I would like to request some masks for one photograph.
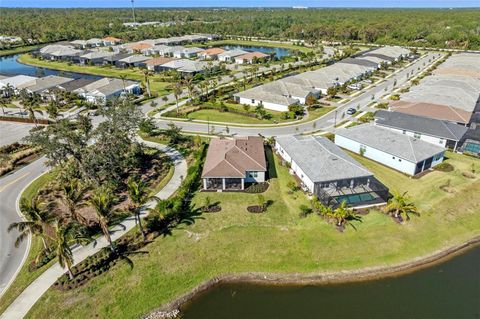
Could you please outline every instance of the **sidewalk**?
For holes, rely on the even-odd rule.
[[[66,272],[66,269],[61,268],[58,263],[55,263],[27,287],[6,310],[0,317],[0,319],[14,319],[23,318],[48,289],[54,284],[57,279]],[[144,141],[139,138],[139,141],[150,147],[156,148],[164,152],[172,159],[175,169],[172,178],[162,190],[155,195],[161,199],[168,199],[180,186],[182,181],[187,174],[187,163],[181,154],[173,148],[160,144]],[[78,264],[85,259],[101,250],[103,248],[109,246],[107,241],[103,235],[97,240],[85,246],[78,247],[73,250],[74,264]],[[122,223],[110,229],[112,240],[116,240],[136,226],[135,220],[133,216],[125,219]],[[153,201],[148,204],[148,208],[154,206],[155,202]],[[145,217],[147,213],[146,208],[142,212],[142,216]]]

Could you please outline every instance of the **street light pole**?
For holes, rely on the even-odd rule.
[[[335,110],[335,111],[334,125],[335,128],[336,126],[337,112],[337,110]]]

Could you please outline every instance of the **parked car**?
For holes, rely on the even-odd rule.
[[[350,109],[347,109],[346,114],[348,115],[352,115],[356,113],[356,109],[352,108],[348,108]]]

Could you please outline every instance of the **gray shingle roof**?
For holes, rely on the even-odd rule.
[[[423,117],[397,112],[392,112],[380,110],[375,115],[376,123],[377,125],[411,131],[446,139],[456,141],[460,141],[468,129],[464,126],[452,123],[452,122]]]
[[[395,132],[377,125],[369,124],[364,124],[345,129],[340,129],[335,132],[336,134],[381,151],[403,159],[415,163],[417,163],[445,151],[444,148],[432,144],[400,133]]]
[[[371,172],[345,153],[337,146],[327,139],[323,137],[315,136],[283,136],[276,138],[276,142],[282,147],[305,174],[314,182],[323,182],[363,177],[369,177],[374,175]]]

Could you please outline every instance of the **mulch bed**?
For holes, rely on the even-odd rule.
[[[249,206],[247,207],[247,211],[250,213],[264,213],[265,211],[264,207],[262,206],[255,205],[253,206]]]
[[[361,208],[363,209],[355,209],[355,211],[358,215],[362,215],[363,216],[368,215],[370,211],[369,209],[365,209]]]
[[[221,210],[221,206],[217,205],[212,205],[208,207],[202,207],[202,212],[207,213],[213,213],[220,212]]]
[[[475,179],[475,177],[476,177],[474,173],[470,172],[463,172],[462,175],[467,178],[471,179]]]

